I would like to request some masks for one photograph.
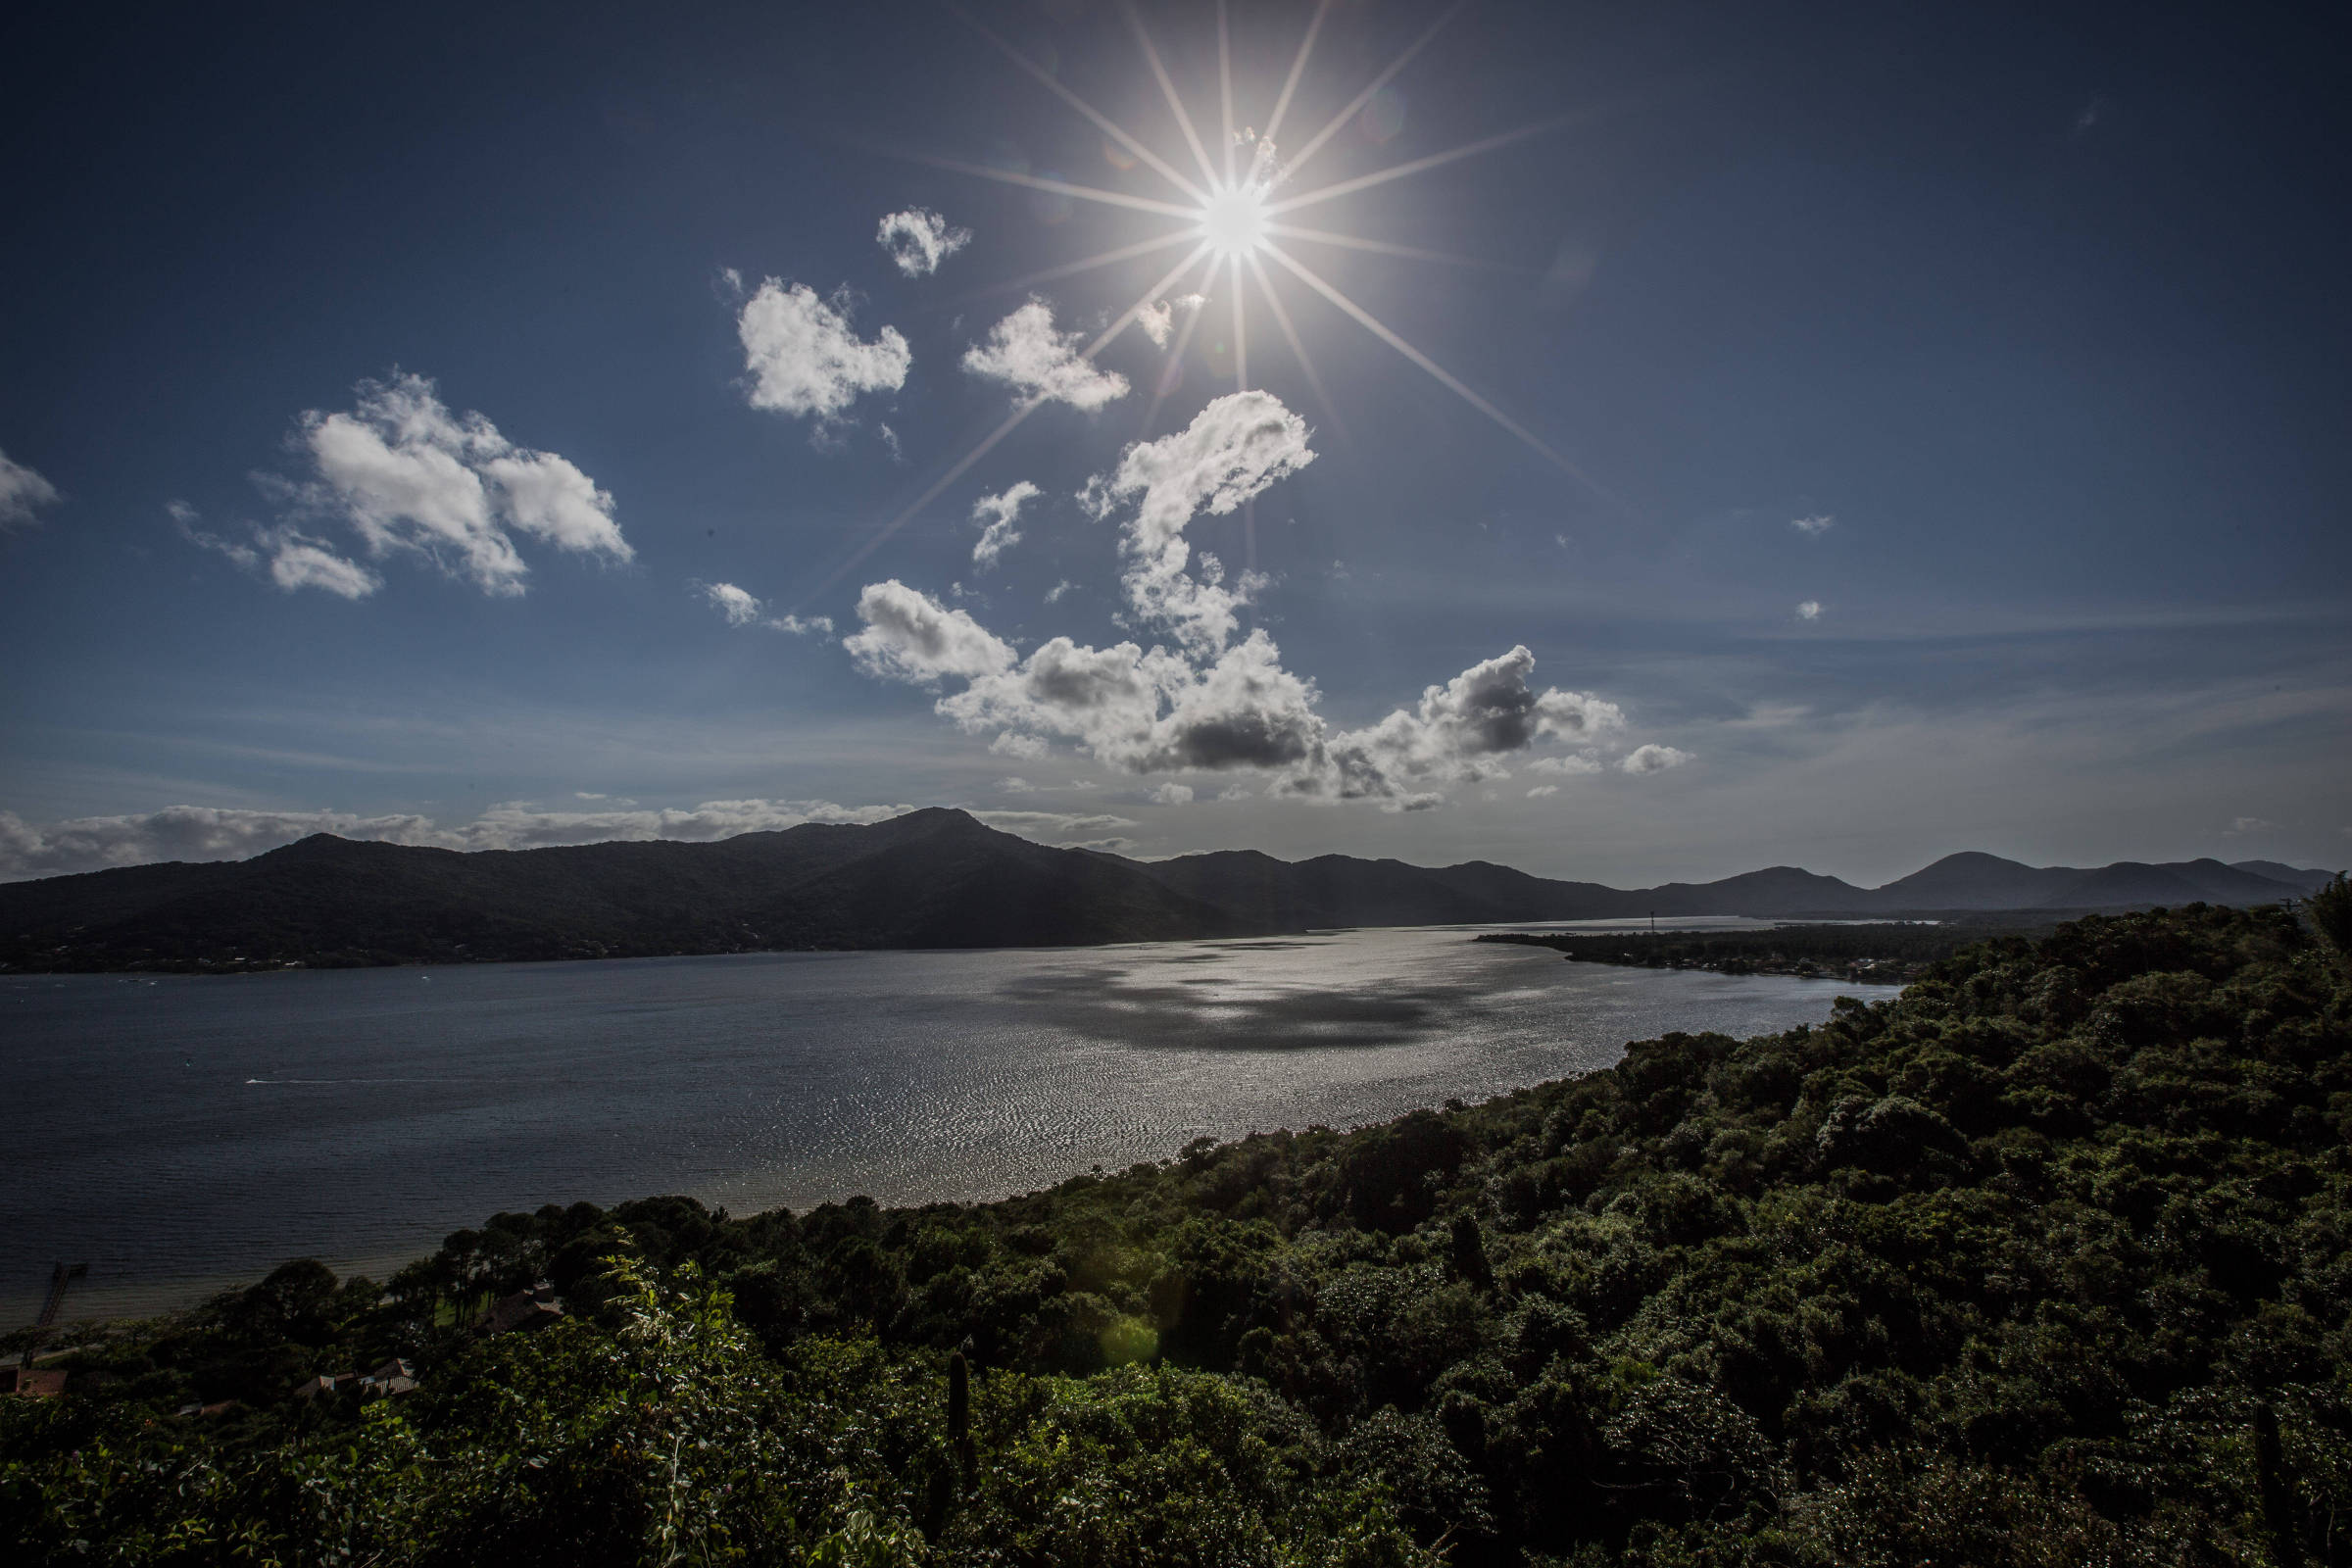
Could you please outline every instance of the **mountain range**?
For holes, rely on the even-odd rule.
[[[1980,853],[1957,854],[1875,890],[1784,865],[1705,883],[1629,890],[1542,878],[1482,860],[1436,868],[1334,855],[1290,863],[1251,850],[1141,861],[1097,851],[1050,848],[987,827],[962,810],[933,808],[868,826],[809,824],[707,843],[642,842],[471,853],[316,836],[243,861],[163,863],[0,885],[0,968],[16,971],[175,969],[507,960],[809,949],[1025,947],[1265,935],[1338,926],[1551,921],[1658,914],[1845,918],[2082,910],[2194,903],[2255,905],[2308,895],[2328,875],[2267,861],[2121,862],[2093,869],[2030,866]]]

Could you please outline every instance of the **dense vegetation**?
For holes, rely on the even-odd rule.
[[[1543,947],[1562,953],[1568,960],[1659,968],[1698,968],[1735,974],[1777,973],[1809,976],[1825,974],[1883,983],[1923,979],[1930,965],[1995,936],[2047,936],[2057,922],[2032,923],[1979,916],[1967,921],[1787,925],[1765,930],[1588,933],[1490,933],[1478,939],[1485,942]]]
[[[865,1201],[734,1219],[678,1199],[501,1216],[377,1288],[308,1264],[70,1358],[78,1393],[0,1409],[0,1530],[35,1561],[1080,1563],[1831,1564],[2336,1563],[2352,1556],[2352,901],[2340,886],[2306,907],[2103,917],[1967,950],[1888,1004],[1841,1002],[1824,1024],[1745,1041],[1682,1034],[1637,1044],[1615,1069],[1363,1130],[1271,1133],[996,1203],[889,1210]],[[569,1297],[569,1319],[534,1333],[487,1337],[460,1327],[485,1299],[546,1274]],[[297,1379],[409,1353],[423,1387],[404,1399],[287,1401]],[[168,1413],[202,1396],[244,1402],[209,1420]]]

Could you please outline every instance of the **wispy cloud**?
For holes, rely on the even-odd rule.
[[[1069,844],[1075,841],[1095,840],[1099,848],[1104,836],[1136,825],[1133,819],[1110,814],[1010,809],[978,809],[969,813],[985,824],[1015,835],[1051,843]]]
[[[34,522],[38,510],[58,503],[59,493],[51,482],[33,468],[16,463],[0,451],[0,532]]]
[[[1205,297],[1196,292],[1172,299],[1152,302],[1139,308],[1136,317],[1136,323],[1155,346],[1165,348],[1173,332],[1178,313],[1188,314],[1199,311],[1206,302]]]
[[[835,626],[829,616],[803,617],[790,613],[773,616],[765,615],[765,602],[744,589],[731,583],[697,583],[692,586],[733,626],[744,627],[758,624],[793,635],[831,634]]]
[[[1807,537],[1818,537],[1831,529],[1836,523],[1836,516],[1826,514],[1818,514],[1791,518],[1790,526]]]
[[[1819,601],[1807,600],[1799,603],[1794,610],[1798,619],[1806,621],[1819,620],[1823,608]]]
[[[1021,479],[998,495],[980,497],[974,504],[971,514],[973,521],[982,524],[983,531],[973,546],[972,561],[983,569],[993,567],[1005,550],[1021,539],[1015,525],[1023,506],[1042,493],[1035,483]]]
[[[863,823],[899,815],[911,808],[894,805],[848,808],[825,801],[749,800],[707,802],[691,808],[667,809],[544,809],[528,802],[497,805],[469,822],[444,826],[426,816],[407,813],[370,816],[327,810],[276,811],[177,805],[142,814],[76,818],[35,828],[12,813],[0,812],[0,880],[16,880],[169,860],[230,860],[247,858],[322,831],[346,838],[464,850],[506,850],[621,840],[709,841],[812,821]]]
[[[1619,764],[1624,772],[1637,775],[1650,774],[1681,766],[1694,760],[1693,754],[1669,746],[1651,743],[1639,747],[1625,757]]]
[[[201,514],[184,501],[168,502],[167,511],[180,536],[197,547],[219,553],[243,569],[268,576],[277,587],[290,592],[310,586],[352,601],[367,597],[381,588],[382,578],[359,564],[337,554],[321,541],[305,535],[289,524],[268,527],[249,524],[250,545],[203,529]]]

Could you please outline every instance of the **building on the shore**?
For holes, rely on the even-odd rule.
[[[515,1293],[495,1302],[476,1319],[474,1326],[482,1332],[492,1334],[539,1328],[564,1316],[564,1307],[548,1281],[540,1281],[529,1290]]]

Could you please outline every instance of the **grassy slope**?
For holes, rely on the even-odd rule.
[[[2352,987],[2341,959],[2278,910],[2192,910],[2083,923],[1961,954],[1889,1004],[1841,1004],[1827,1024],[1745,1041],[1681,1035],[1636,1045],[1616,1069],[1357,1132],[1276,1133],[992,1204],[888,1211],[863,1201],[733,1221],[680,1199],[502,1218],[401,1275],[386,1298],[289,1268],[264,1287],[81,1358],[81,1397],[0,1412],[0,1522],[62,1559],[72,1539],[160,1559],[159,1543],[242,1532],[311,1561],[332,1541],[382,1560],[637,1561],[744,1548],[754,1561],[1399,1562],[1440,1546],[1452,1562],[2344,1562],[2352,1534]],[[576,1320],[530,1340],[480,1341],[431,1324],[447,1307],[548,1270],[572,1295]],[[366,1413],[274,1403],[296,1375],[395,1349],[418,1356],[426,1392]],[[979,1367],[968,1485],[945,1422],[944,1355],[962,1345]],[[249,1408],[207,1425],[160,1415],[189,1393],[242,1395]],[[612,1278],[598,1257],[637,1255],[641,1275]]]

